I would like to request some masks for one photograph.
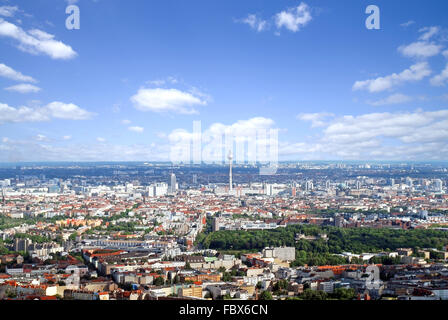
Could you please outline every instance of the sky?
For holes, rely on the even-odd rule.
[[[59,161],[170,161],[173,147],[191,140],[194,121],[201,121],[203,149],[224,150],[215,138],[226,132],[247,138],[248,144],[267,144],[252,129],[278,130],[278,159],[284,160],[448,160],[448,2],[437,0],[369,0],[307,0],[303,1],[281,0],[159,0],[0,0],[0,162]],[[373,4],[380,9],[380,29],[366,29],[366,7]],[[75,4],[80,10],[80,29],[66,28],[66,7]],[[204,153],[201,160],[209,160]]]

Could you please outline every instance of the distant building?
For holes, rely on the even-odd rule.
[[[153,184],[147,187],[146,192],[147,190],[147,195],[150,197],[156,197],[165,196],[168,192],[169,187],[167,183],[156,183],[158,184]]]
[[[187,297],[202,298],[203,296],[203,291],[202,286],[192,286],[188,287],[182,287],[178,292],[179,296],[182,297]]]
[[[177,187],[176,176],[173,172],[170,177],[170,191],[171,193],[175,193],[177,191]]]
[[[438,179],[434,180],[434,189],[438,192],[442,192],[443,190],[443,181],[441,179]]]
[[[309,181],[306,181],[305,187],[306,191],[312,191],[314,189],[314,185],[312,181],[311,180],[307,180]]]
[[[295,248],[293,247],[276,247],[274,248],[267,248],[263,249],[263,257],[266,258],[276,258],[282,261],[294,261],[295,259]]]
[[[427,220],[429,216],[429,214],[427,210],[421,210],[420,213],[420,218],[424,220]]]
[[[402,256],[411,256],[413,252],[413,250],[409,248],[399,248],[398,250],[397,248],[397,253]]]
[[[221,230],[220,229],[220,222],[219,218],[215,217],[214,219],[213,217],[212,228],[214,232]]]
[[[343,216],[342,215],[338,215],[334,217],[334,226],[342,228],[343,226],[344,228],[344,223],[345,221]]]
[[[19,251],[27,252],[28,251],[28,247],[32,244],[32,240],[28,239],[22,239],[16,238],[14,241],[14,251],[18,252]]]

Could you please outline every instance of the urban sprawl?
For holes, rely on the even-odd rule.
[[[289,162],[279,164],[275,175],[260,175],[259,166],[222,164],[208,165],[176,165],[160,163],[23,164],[0,166],[0,300],[288,300],[448,300],[448,196],[447,191],[448,165],[433,163],[375,163]]]

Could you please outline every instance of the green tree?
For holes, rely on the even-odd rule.
[[[10,290],[7,290],[6,293],[6,297],[9,298],[16,298],[17,296],[18,295],[14,292]]]
[[[160,286],[164,285],[164,282],[163,277],[158,277],[154,279],[153,284],[156,286]]]
[[[268,291],[264,291],[260,294],[259,299],[260,300],[273,300],[272,294]]]
[[[336,288],[329,296],[332,298],[339,300],[353,300],[355,297],[356,299],[356,293],[354,289],[352,288]]]
[[[74,241],[76,240],[77,234],[75,231],[74,233],[73,233],[69,236],[69,240]]]
[[[321,291],[317,291],[309,289],[306,289],[300,297],[303,300],[326,300],[328,295],[325,292]]]
[[[224,272],[221,280],[225,282],[230,282],[232,279],[232,275],[230,273],[226,272]]]

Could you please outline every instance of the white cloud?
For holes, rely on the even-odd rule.
[[[419,40],[427,41],[435,35],[440,31],[440,27],[434,26],[430,27],[425,27],[420,29],[419,32],[422,33],[423,33],[419,38]]]
[[[411,25],[415,24],[415,21],[411,20],[409,21],[408,21],[404,23],[400,24],[400,26],[405,27],[407,27]]]
[[[0,103],[0,124],[6,122],[31,122],[48,121],[50,118],[38,110],[33,109],[28,107],[24,107],[14,108],[9,106],[5,104]]]
[[[83,109],[72,103],[68,104],[61,102],[53,102],[44,107],[44,110],[48,112],[52,117],[61,119],[74,120],[86,120],[91,118],[94,114]]]
[[[176,77],[172,76],[168,76],[167,79],[168,82],[172,84],[177,84],[179,81]]]
[[[448,50],[446,50],[442,52],[443,56],[448,59]]]
[[[144,130],[144,128],[143,127],[135,126],[131,126],[133,127],[128,127],[128,130],[134,132],[138,133],[142,133]]]
[[[434,43],[431,43],[423,41],[418,41],[405,46],[401,46],[397,49],[400,53],[407,57],[420,58],[426,58],[438,55],[443,47]]]
[[[309,121],[313,124],[312,125],[313,128],[317,127],[321,127],[325,126],[327,122],[325,121],[329,118],[334,117],[334,114],[330,113],[323,112],[321,113],[304,113],[297,115],[297,119],[304,121]]]
[[[72,143],[61,146],[48,143],[39,142],[34,139],[28,140],[10,140],[0,143],[0,161],[6,162],[25,161],[127,161],[169,161],[169,146],[165,145],[159,146],[151,144],[116,145],[109,143],[104,139],[100,138],[101,142],[96,140],[91,143],[82,143],[78,144]]]
[[[38,141],[48,141],[47,137],[45,135],[39,134],[34,138]]]
[[[18,42],[18,48],[23,51],[33,54],[45,54],[54,59],[69,59],[74,58],[77,54],[70,46],[54,39],[54,35],[49,34],[43,31],[36,29],[30,30],[28,32],[17,26],[0,18],[0,36],[7,37],[14,39]]]
[[[5,88],[5,90],[10,91],[16,92],[24,94],[29,93],[36,93],[40,91],[42,89],[38,87],[30,84],[19,84],[17,85],[16,85]]]
[[[201,90],[195,87],[190,87],[188,91],[191,94],[196,97],[201,99],[203,102],[208,103],[212,102],[213,101],[213,97],[210,95],[201,91]]]
[[[274,32],[276,36],[280,35],[279,29],[285,28],[290,31],[294,32],[298,32],[310,22],[313,18],[311,14],[311,9],[306,3],[302,2],[296,7],[292,7],[277,13],[273,17],[268,20],[263,19],[256,14],[248,14],[246,18],[240,19],[234,21],[238,23],[243,23],[249,25],[251,29],[255,30],[258,32],[264,31],[270,29],[271,25],[274,24],[278,30]]]
[[[202,161],[222,161],[227,156],[229,145],[227,145],[225,137],[233,137],[234,141],[238,143],[246,143],[252,146],[256,146],[258,151],[251,150],[257,154],[253,154],[249,149],[246,156],[253,159],[255,157],[259,160],[264,161],[268,157],[266,153],[261,151],[268,146],[270,142],[269,137],[261,134],[266,134],[267,130],[274,129],[274,120],[262,117],[256,117],[246,120],[240,120],[232,124],[228,125],[220,123],[214,123],[202,132],[200,143],[202,144]],[[180,161],[191,161],[183,157],[185,150],[189,153],[189,145],[195,138],[194,134],[184,129],[176,129],[166,136],[170,143],[171,160]]]
[[[122,124],[127,125],[131,124],[131,121],[126,119],[125,119],[121,121]]]
[[[18,11],[18,7],[16,6],[0,6],[0,16],[9,17],[10,17],[14,16],[17,11]]]
[[[30,107],[24,106],[16,108],[0,103],[0,124],[5,123],[34,122],[39,122],[48,121],[52,119],[79,120],[83,120],[90,119],[94,114],[87,111],[73,104],[68,104],[60,102],[53,102],[43,107],[32,108]]]
[[[353,90],[367,90],[370,92],[379,92],[390,89],[399,85],[406,82],[418,81],[430,75],[432,71],[431,70],[427,62],[421,62],[411,66],[410,68],[405,70],[398,74],[395,73],[384,77],[380,77],[375,79],[371,79],[363,81],[356,81],[353,86]]]
[[[66,135],[62,137],[64,141],[65,140],[71,140],[72,136],[70,135]]]
[[[185,92],[175,89],[168,89],[156,88],[152,89],[148,88],[141,88],[136,95],[132,96],[131,100],[134,104],[135,108],[141,111],[166,112],[172,112],[184,114],[194,114],[199,112],[191,107],[195,106],[206,105],[207,101],[191,93]]]
[[[202,138],[204,142],[210,141],[217,136],[221,136],[226,134],[230,134],[236,136],[240,136],[244,137],[253,136],[256,132],[257,129],[267,129],[272,128],[275,123],[272,119],[261,117],[256,117],[246,120],[240,120],[230,125],[226,125],[221,123],[214,123],[202,133]],[[182,141],[182,140],[191,138],[193,134],[183,129],[175,129],[168,135],[168,139],[172,142]]]
[[[180,82],[180,80],[173,76],[169,76],[164,79],[159,79],[148,81],[147,80],[147,84],[152,85],[158,87],[163,86],[166,84],[176,84]]]
[[[258,32],[265,31],[268,26],[268,25],[267,21],[260,18],[255,14],[249,14],[246,18],[239,20],[238,21],[242,23],[248,24],[250,27]]]
[[[396,104],[400,104],[412,101],[413,99],[412,97],[399,93],[395,94],[393,94],[383,99],[375,101],[367,102],[369,104],[373,106],[379,106]]]
[[[426,112],[422,110],[417,110],[413,112],[377,113],[362,114],[357,116],[349,115],[335,118],[322,129],[321,136],[313,139],[307,138],[306,142],[280,142],[279,147],[280,158],[286,159],[331,160],[339,159],[352,160],[444,160],[448,158],[448,110],[443,110]]]
[[[427,141],[436,142],[439,138],[433,139],[430,137],[435,137],[434,133],[439,132],[448,120],[448,110],[425,112],[419,110],[415,112],[379,113],[374,113],[357,116],[347,116],[337,119],[324,130],[324,141],[333,142],[339,144],[349,144],[363,142],[383,137],[394,138],[406,143]],[[448,126],[446,126],[443,135],[446,136],[445,141],[448,141]],[[435,132],[428,134],[432,130]]]
[[[279,141],[279,151],[280,159],[327,160],[335,160],[339,159],[350,160],[446,160],[448,156],[448,110],[429,111],[417,110],[412,112],[397,112],[373,113],[335,117],[325,123],[320,135],[316,138],[306,137],[306,141]],[[99,161],[103,160],[118,161],[169,161],[170,149],[178,143],[193,138],[193,134],[183,129],[174,130],[166,137],[170,143],[139,145],[114,145],[100,137],[92,144],[74,144],[63,146],[56,146],[38,141],[34,138],[29,141],[18,141],[3,137],[0,146],[0,161]],[[256,143],[260,147],[269,142],[258,137],[253,133],[258,129],[275,129],[275,122],[271,119],[258,117],[239,121],[232,124],[214,123],[203,131],[203,161],[223,161],[222,157],[216,159],[216,154],[222,154],[225,147],[222,137],[227,131],[237,137],[246,136],[246,141]],[[0,116],[4,113],[0,108]]]
[[[276,14],[275,19],[277,28],[281,28],[284,27],[289,30],[293,32],[297,32],[303,27],[307,25],[312,19],[312,18],[309,6],[305,3],[303,1],[300,5],[294,8],[290,8],[285,11],[280,11],[282,12]]]
[[[410,160],[445,160],[448,156],[448,110],[443,110],[426,112],[421,110],[413,112],[379,113],[362,114],[357,116],[349,115],[336,118],[322,130],[322,136],[314,141],[286,143],[281,143],[279,149],[280,155],[299,156],[310,159],[347,159]]]
[[[16,81],[31,82],[35,83],[37,81],[30,76],[26,76],[19,72],[4,64],[0,64],[0,76]]]
[[[439,160],[448,158],[448,110],[443,110],[426,112],[421,110],[412,112],[376,113],[335,117],[325,123],[320,136],[306,137],[306,141],[282,141],[280,134],[279,151],[280,159],[331,160],[338,159],[377,160]],[[243,137],[250,143],[260,145],[267,145],[269,141],[261,139],[254,134],[254,128],[261,129],[274,129],[274,120],[260,117],[247,120],[242,120],[230,125],[215,123],[202,132],[202,161],[223,161],[223,150],[228,149],[222,136],[226,133],[232,134],[236,137]],[[190,142],[194,138],[193,133],[183,129],[175,129],[168,136],[171,148],[175,150],[185,150],[185,142]],[[326,113],[318,113],[309,117],[303,114],[303,118],[313,120]]]
[[[444,70],[439,74],[433,77],[430,81],[433,86],[444,86],[447,82],[448,84],[448,64],[447,64]]]
[[[430,42],[430,39],[434,37],[441,30],[440,27],[427,27],[419,29],[419,33],[424,33],[419,37],[418,41],[412,43],[408,45],[403,45],[398,48],[398,51],[403,55],[407,57],[423,59],[438,55],[442,51],[443,46],[434,42]]]

